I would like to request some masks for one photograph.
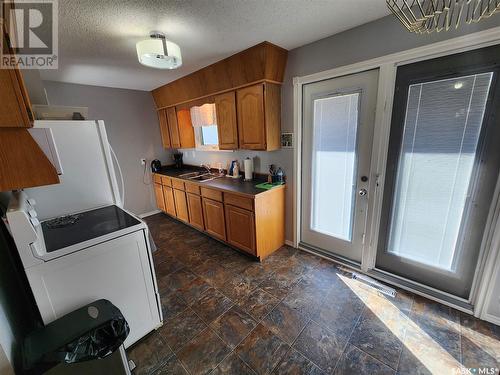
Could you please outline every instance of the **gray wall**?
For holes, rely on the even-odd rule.
[[[50,105],[79,106],[89,107],[89,119],[104,120],[110,143],[116,153],[124,176],[125,192],[125,208],[137,214],[141,214],[156,210],[149,166],[150,160],[159,158],[164,164],[171,155],[162,148],[158,121],[152,97],[149,92],[142,91],[110,88],[45,81],[44,84]],[[147,173],[144,175],[144,168],[140,163],[141,158],[147,158]]]
[[[46,82],[50,104],[89,106],[91,117],[105,119],[111,143],[115,147],[127,180],[129,205],[137,203],[137,208],[128,207],[137,212],[145,212],[154,207],[152,194],[149,195],[149,206],[145,200],[145,187],[140,188],[140,177],[138,160],[147,149],[149,154],[163,156],[160,160],[165,161],[168,156],[161,150],[157,122],[153,111],[144,107],[152,108],[152,100],[146,95],[135,91],[111,89],[50,82]],[[374,58],[440,41],[493,27],[500,26],[500,16],[494,16],[478,24],[461,26],[459,30],[427,35],[417,35],[407,32],[393,16],[388,16],[378,20],[312,43],[290,51],[282,92],[282,131],[293,132],[293,77],[314,73]],[[238,151],[234,152],[209,152],[184,150],[184,163],[198,165],[206,162],[214,166],[218,161],[225,165],[231,160],[242,160],[247,156],[256,157],[255,170],[262,173],[266,172],[270,163],[283,167],[288,177],[286,239],[293,240],[292,208],[293,204],[293,149],[284,149],[279,151],[269,152]],[[143,97],[141,106],[133,97]],[[133,119],[150,119],[142,122]],[[153,121],[155,126],[146,127]],[[137,127],[137,123],[142,123],[143,127]],[[156,139],[150,136],[153,132]],[[139,108],[140,114],[135,113]],[[142,193],[142,197],[135,196]],[[127,128],[127,133],[122,132]]]

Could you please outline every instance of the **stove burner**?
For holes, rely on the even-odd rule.
[[[67,227],[73,225],[77,223],[81,216],[81,214],[75,214],[73,215],[68,215],[59,217],[49,220],[45,222],[47,228],[49,229],[62,228]]]

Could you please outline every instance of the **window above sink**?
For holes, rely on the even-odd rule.
[[[211,103],[202,104],[204,105],[191,107],[190,111],[192,124],[194,129],[196,150],[213,151],[219,151],[219,142],[217,125],[216,110],[215,104]]]

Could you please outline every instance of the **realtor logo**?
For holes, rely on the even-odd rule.
[[[16,67],[23,69],[58,69],[58,5],[57,0],[2,0],[2,20],[5,24],[4,30],[7,30],[7,38],[2,38],[0,68],[6,69]]]

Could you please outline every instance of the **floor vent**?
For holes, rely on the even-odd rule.
[[[395,298],[396,296],[396,291],[395,289],[385,285],[372,278],[362,274],[354,272],[352,272],[352,278],[360,281],[368,285],[382,293],[388,296]]]

